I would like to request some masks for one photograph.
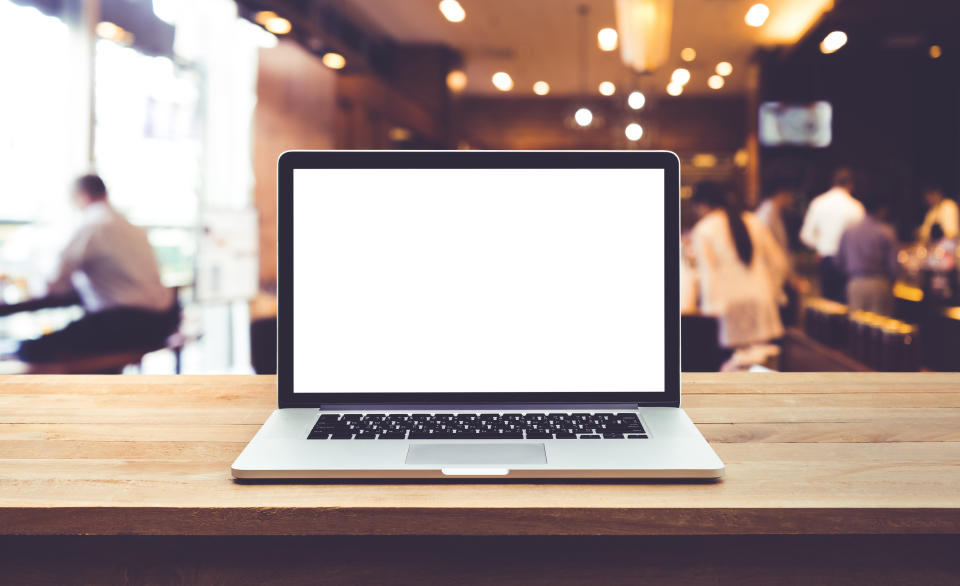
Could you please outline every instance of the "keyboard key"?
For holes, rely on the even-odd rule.
[[[408,438],[412,440],[417,439],[438,439],[435,433],[431,432],[423,431],[418,431],[414,430],[409,433]]]
[[[601,439],[601,435],[591,434],[584,434],[586,435],[581,435],[580,434],[579,439]]]
[[[552,434],[547,432],[541,431],[529,431],[529,429],[526,433],[526,439],[552,439]]]
[[[604,439],[623,439],[624,437],[625,436],[621,433],[611,432],[606,432],[602,434]]]
[[[379,434],[378,439],[381,440],[390,440],[405,439],[406,435],[406,432],[388,432]]]
[[[647,435],[643,434],[627,434],[625,439],[647,439],[648,437]]]

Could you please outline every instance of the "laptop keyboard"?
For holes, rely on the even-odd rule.
[[[401,440],[452,439],[538,439],[644,439],[648,437],[636,413],[599,413],[574,412],[570,413],[453,413],[381,414],[375,413],[321,414],[307,439]]]

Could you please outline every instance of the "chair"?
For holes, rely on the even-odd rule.
[[[119,374],[128,366],[136,365],[140,367],[143,357],[148,353],[164,349],[170,350],[175,355],[175,373],[180,374],[182,366],[182,352],[186,344],[200,336],[189,337],[181,332],[178,325],[176,330],[160,345],[131,350],[99,351],[88,354],[65,356],[57,360],[31,363],[7,362],[1,370],[6,373],[17,372],[28,374]],[[37,299],[14,305],[0,305],[0,316],[55,307],[67,307],[79,304],[79,299],[75,294]],[[175,286],[172,290],[179,311],[179,288]]]

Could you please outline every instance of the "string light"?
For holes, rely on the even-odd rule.
[[[512,77],[508,73],[500,71],[502,72],[496,72],[492,77],[492,84],[499,90],[505,92],[512,91],[514,84]]]
[[[591,111],[587,108],[584,107],[579,109],[575,113],[574,118],[577,124],[582,127],[585,127],[590,125],[593,119],[593,115]]]
[[[755,27],[761,27],[765,23],[769,16],[770,10],[768,6],[762,3],[756,3],[749,8],[745,16],[745,21],[748,26]]]

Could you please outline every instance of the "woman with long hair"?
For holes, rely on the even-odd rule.
[[[783,334],[777,301],[788,267],[786,256],[767,228],[751,213],[743,210],[734,200],[730,191],[719,183],[704,181],[695,186],[692,200],[700,217],[692,232],[692,239],[700,286],[700,307],[703,314],[715,316],[719,319],[719,344],[726,348],[735,349],[779,339]]]

